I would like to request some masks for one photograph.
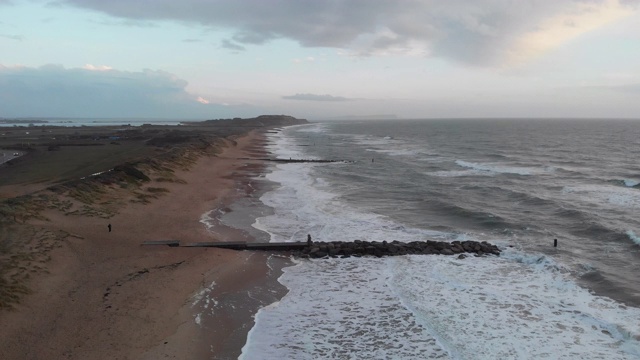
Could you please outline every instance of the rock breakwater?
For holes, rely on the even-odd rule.
[[[464,253],[472,253],[477,256],[490,255],[494,255],[499,256],[501,251],[497,246],[484,241],[483,242],[471,241],[461,241],[445,242],[429,240],[425,241],[404,242],[394,241],[391,242],[383,241],[384,242],[356,240],[352,242],[335,241],[331,242],[308,242],[306,247],[300,250],[294,251],[294,256],[305,258],[348,257],[377,256],[375,257],[392,256],[413,254],[438,255],[457,255],[460,257],[465,257]]]

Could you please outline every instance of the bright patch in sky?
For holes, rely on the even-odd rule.
[[[199,96],[196,100],[198,102],[202,104],[208,104],[211,102]]]
[[[108,71],[114,69],[111,67],[103,65],[99,66],[95,66],[91,64],[85,64],[87,65],[83,66],[83,69],[87,70],[96,71]]]
[[[428,117],[619,117],[640,118],[640,103],[636,99],[640,86],[640,0],[450,0],[389,1],[385,0],[280,1],[278,6],[266,0],[181,0],[155,0],[152,6],[141,0],[0,0],[0,117],[54,116],[219,118],[277,113],[314,119],[389,114],[407,118]],[[80,93],[84,102],[74,101]]]
[[[579,4],[570,13],[562,13],[551,17],[541,22],[539,28],[523,35],[518,41],[512,52],[512,62],[525,62],[532,58],[543,54],[570,41],[575,38],[584,34],[633,15],[636,9],[622,4],[615,0],[607,0],[600,2],[587,2]]]

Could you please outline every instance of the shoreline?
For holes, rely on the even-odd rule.
[[[240,197],[235,187],[242,177],[242,167],[252,163],[259,168],[264,165],[252,160],[237,160],[256,153],[255,142],[261,135],[254,131],[237,139],[237,144],[228,146],[217,156],[202,155],[188,171],[176,171],[176,175],[187,183],[161,183],[169,191],[147,204],[126,202],[114,217],[107,219],[89,216],[69,216],[56,210],[46,209],[43,214],[50,220],[33,220],[29,223],[42,232],[63,231],[70,234],[50,252],[51,260],[46,263],[46,275],[39,275],[29,282],[32,290],[14,310],[1,312],[0,345],[6,359],[72,358],[113,359],[198,358],[239,356],[256,311],[284,291],[266,292],[262,300],[248,299],[246,293],[267,282],[269,289],[277,288],[277,271],[270,270],[267,256],[221,249],[192,248],[140,247],[141,241],[173,238],[193,242],[205,240],[232,240],[243,233],[236,229],[221,227],[217,236],[210,234],[200,220],[207,211],[226,208]],[[244,302],[247,309],[256,309],[239,317],[220,311],[202,319],[199,326],[195,321],[194,296],[213,283],[210,293],[212,299],[230,298],[235,302]],[[112,224],[113,232],[107,232],[107,223]],[[208,332],[215,327],[216,334]]]
[[[239,252],[246,255],[243,261],[233,262],[223,267],[213,280],[201,289],[190,306],[192,317],[196,319],[198,330],[203,337],[202,343],[211,358],[230,359],[239,357],[246,343],[248,334],[255,324],[254,316],[260,309],[281,299],[289,291],[277,281],[284,267],[291,265],[290,260],[284,256],[260,252]],[[206,221],[200,220],[215,229],[214,233],[224,234],[223,238],[252,242],[256,242],[258,237],[263,238],[269,236],[259,230],[251,228],[254,218],[260,215],[252,212],[258,207],[265,207],[258,199],[270,187],[259,176],[265,174],[270,165],[262,160],[267,153],[265,149],[266,142],[264,131],[255,137],[252,142],[245,150],[249,156],[241,161],[252,159],[251,163],[244,163],[233,174],[235,192],[216,207],[205,214],[211,213]],[[229,216],[237,218],[233,224],[227,224]]]

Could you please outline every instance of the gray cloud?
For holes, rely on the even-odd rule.
[[[247,49],[245,47],[231,41],[225,39],[225,40],[222,41],[221,47],[227,49],[235,51],[243,51]]]
[[[626,5],[635,6],[640,6],[640,0],[620,0],[620,2]]]
[[[185,89],[187,82],[167,72],[147,70],[140,72],[129,72],[113,70],[102,71],[82,69],[67,69],[57,65],[46,65],[38,68],[16,67],[4,67],[0,65],[0,117],[46,116],[85,117],[147,117],[170,118],[215,118],[252,115],[256,115],[255,109],[245,106],[241,107],[225,106],[218,104],[198,102],[198,96],[188,93]]]
[[[620,90],[628,92],[639,93],[640,93],[640,83],[636,84],[630,85],[620,87]]]
[[[588,87],[588,88],[605,90],[616,91],[627,93],[640,93],[640,83],[634,83],[636,84],[631,84],[615,86],[596,86]]]
[[[130,27],[147,28],[151,28],[158,27],[158,25],[152,21],[147,20],[129,19],[121,20],[116,21],[110,20],[89,20],[90,22],[106,26],[113,26],[118,27],[123,26]]]
[[[0,34],[0,38],[4,38],[12,40],[20,41],[24,40],[24,36],[20,35],[16,35]]]
[[[304,0],[245,0],[241,1],[219,0],[155,0],[153,6],[148,6],[148,1],[136,0],[57,0],[57,5],[67,5],[91,9],[122,18],[140,20],[170,20],[200,24],[215,29],[229,29],[236,32],[227,44],[239,46],[264,43],[277,38],[287,38],[309,47],[331,47],[349,49],[355,54],[366,55],[381,51],[409,51],[418,46],[424,47],[426,53],[468,63],[481,65],[494,63],[507,54],[516,37],[536,29],[546,19],[556,15],[584,11],[579,5],[587,4],[598,5],[606,0],[524,0],[520,1],[504,0],[423,0],[399,1],[377,0],[338,0],[326,1]],[[620,0],[623,5],[636,6],[638,0]]]
[[[338,102],[349,101],[353,100],[344,97],[328,95],[329,94],[322,95],[310,94],[298,94],[287,96],[283,96],[282,99],[293,100],[313,101],[334,102]]]

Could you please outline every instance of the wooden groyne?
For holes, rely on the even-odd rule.
[[[352,242],[335,241],[331,242],[275,242],[263,243],[241,242],[205,242],[182,245],[173,239],[164,241],[146,241],[142,245],[162,245],[186,247],[211,247],[238,250],[278,251],[289,252],[293,255],[301,258],[352,257],[373,256],[377,257],[415,254],[428,255],[457,255],[464,258],[466,252],[477,256],[490,255],[499,256],[501,251],[497,246],[487,242],[467,241],[460,241],[446,242],[429,240],[425,241],[415,241],[406,243],[397,241],[387,242],[368,241],[356,240]]]
[[[284,163],[349,163],[354,162],[349,160],[329,159],[296,159],[288,158],[290,159],[274,158],[252,158],[244,157],[242,158],[238,158],[238,160],[253,160],[264,161]]]
[[[155,241],[147,241],[143,242],[143,245],[164,245],[172,247],[176,247],[180,246],[180,242],[177,240],[159,240]]]
[[[270,250],[277,251],[284,251],[301,250],[308,245],[306,242],[274,242],[264,243],[242,242],[204,242],[200,243],[194,243],[183,245],[183,247],[209,247],[222,248],[236,250],[261,250],[266,251]]]

